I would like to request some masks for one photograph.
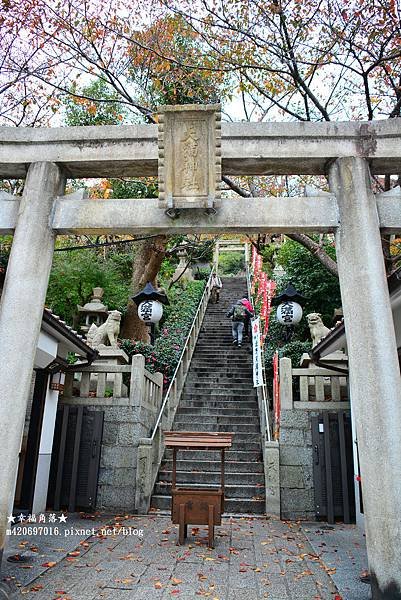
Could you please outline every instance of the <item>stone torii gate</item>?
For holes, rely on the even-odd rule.
[[[338,266],[348,344],[351,394],[357,425],[366,521],[367,544],[374,599],[401,599],[401,384],[395,336],[381,244],[381,232],[401,232],[401,191],[373,195],[369,175],[401,173],[401,119],[364,123],[253,123],[221,124],[216,117],[215,136],[207,147],[216,150],[214,175],[218,180],[220,164],[224,175],[325,174],[329,177],[331,192],[311,197],[218,199],[218,192],[207,197],[203,209],[185,209],[173,220],[165,212],[174,205],[165,163],[169,145],[158,145],[157,125],[145,125],[41,129],[2,128],[0,144],[0,178],[26,177],[23,197],[19,199],[4,194],[0,195],[0,234],[14,233],[0,313],[0,519],[0,549],[4,546],[6,522],[13,499],[18,457],[32,370],[56,236],[60,234],[102,233],[135,234],[214,232],[254,233],[271,232],[333,232],[336,236]],[[161,208],[157,199],[91,200],[80,194],[63,195],[66,178],[158,175],[158,162],[163,195]],[[203,152],[202,139],[189,128],[182,140],[189,143],[188,149]],[[194,182],[188,179],[182,185],[192,187]]]

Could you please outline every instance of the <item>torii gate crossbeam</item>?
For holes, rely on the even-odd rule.
[[[154,174],[157,163],[155,128],[151,126],[127,128],[77,128],[59,130],[21,130],[3,128],[0,149],[0,177],[19,177],[28,172],[23,198],[19,201],[0,199],[0,231],[15,231],[0,311],[0,413],[2,456],[0,463],[0,548],[4,547],[6,520],[13,498],[18,455],[32,369],[56,235],[67,231],[147,233],[193,231],[332,231],[336,233],[339,274],[349,352],[351,396],[356,416],[366,520],[367,544],[374,600],[401,599],[401,524],[401,386],[395,335],[381,245],[381,231],[398,231],[401,226],[401,198],[399,194],[373,196],[370,185],[369,168],[378,173],[397,173],[401,171],[401,126],[398,119],[366,124],[243,124],[222,126],[222,165],[225,174],[310,173],[329,175],[331,194],[312,198],[223,200],[216,216],[186,213],[173,222],[151,201],[106,201],[61,198],[64,177],[118,176]]]

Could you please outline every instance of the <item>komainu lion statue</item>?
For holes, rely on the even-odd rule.
[[[311,313],[307,315],[307,319],[309,327],[312,340],[312,347],[316,346],[331,330],[325,326],[319,313]]]
[[[87,335],[87,342],[89,346],[95,349],[109,344],[112,347],[117,347],[117,339],[120,331],[121,313],[116,310],[110,311],[107,321],[98,327],[94,324],[91,325]]]

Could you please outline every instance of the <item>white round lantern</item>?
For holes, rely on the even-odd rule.
[[[139,304],[138,309],[138,315],[141,320],[147,323],[155,323],[159,322],[163,314],[163,307],[161,303],[155,300],[145,300]]]
[[[301,305],[296,302],[288,300],[280,304],[277,309],[277,319],[279,323],[286,326],[290,326],[298,324],[301,320],[303,312]]]

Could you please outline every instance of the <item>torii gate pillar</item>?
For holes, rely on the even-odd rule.
[[[350,395],[356,419],[357,435],[360,456],[369,566],[372,580],[372,600],[399,600],[401,596],[401,518],[401,384],[394,327],[386,278],[376,204],[371,189],[368,165],[364,158],[347,158],[337,159],[330,169],[330,185],[337,198],[339,208],[340,224],[336,237],[337,258],[347,340],[350,371]]]
[[[39,336],[53,254],[55,237],[51,225],[51,219],[54,197],[63,191],[65,181],[58,166],[53,163],[39,162],[30,165],[19,209],[19,213],[10,256],[0,310],[0,376],[2,397],[0,404],[0,429],[1,449],[0,472],[0,560],[4,548],[7,518],[12,509],[19,453],[32,375],[33,363]]]

